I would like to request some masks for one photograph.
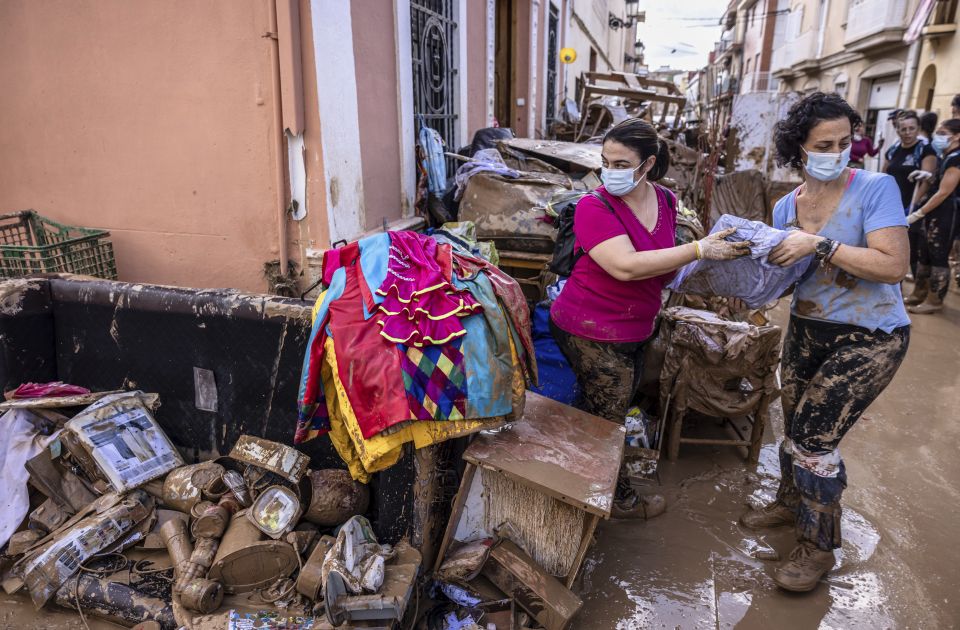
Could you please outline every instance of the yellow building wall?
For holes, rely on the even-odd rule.
[[[957,64],[960,57],[960,36],[954,33],[932,38],[926,38],[922,45],[916,81],[911,99],[911,108],[926,109],[929,86],[933,85],[933,97],[930,109],[938,114],[941,120],[949,118],[951,113],[951,100],[956,94],[960,94],[960,74],[957,70]]]

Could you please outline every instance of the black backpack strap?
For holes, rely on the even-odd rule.
[[[604,197],[604,196],[595,191],[591,191],[589,194],[603,203],[604,206],[616,217],[616,213],[611,205]],[[573,261],[571,265],[571,271],[578,261],[586,252],[581,248],[576,248],[573,253]]]
[[[898,149],[900,145],[899,141],[895,141],[885,152],[885,157],[888,162],[892,160],[893,153]]]

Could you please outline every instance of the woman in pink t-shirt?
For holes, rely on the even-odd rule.
[[[638,118],[623,121],[607,132],[603,141],[600,199],[588,194],[578,203],[574,217],[575,252],[586,252],[578,258],[563,289],[551,307],[551,330],[578,379],[583,397],[582,406],[591,413],[623,424],[640,380],[643,344],[652,334],[661,303],[661,292],[678,268],[700,258],[719,260],[733,259],[749,252],[749,243],[724,241],[734,230],[720,232],[693,243],[675,246],[676,204],[671,191],[650,182],[663,178],[669,166],[669,150],[652,125]],[[619,518],[656,516],[666,508],[661,496],[638,497],[622,472],[612,515]]]

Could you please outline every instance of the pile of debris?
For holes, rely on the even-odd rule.
[[[422,561],[419,552],[403,541],[395,546],[379,545],[366,518],[370,491],[343,470],[308,470],[309,457],[291,447],[245,434],[227,455],[188,465],[153,417],[159,396],[140,392],[82,393],[40,387],[37,391],[65,396],[17,399],[4,403],[2,455],[7,509],[1,518],[3,589],[10,595],[25,588],[37,609],[51,603],[78,611],[82,618],[97,617],[128,627],[172,629],[179,628],[280,627],[279,618],[299,618],[300,627],[336,627],[361,620],[388,627],[403,618]],[[62,413],[94,401],[71,417]]]
[[[55,605],[78,612],[85,625],[94,618],[142,630],[265,628],[393,628],[401,624],[423,630],[568,629],[583,603],[572,590],[599,521],[609,516],[625,434],[620,426],[529,392],[522,418],[495,431],[478,433],[463,453],[461,483],[441,540],[423,540],[417,550],[405,539],[392,546],[379,543],[367,518],[371,490],[342,469],[309,470],[310,458],[291,446],[243,434],[227,454],[188,465],[155,418],[160,396],[137,391],[96,393],[58,383],[23,386],[0,406],[4,438],[0,443],[6,510],[0,521],[2,585],[7,594],[27,594],[36,608]]]

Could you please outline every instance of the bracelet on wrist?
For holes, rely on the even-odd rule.
[[[694,241],[693,243],[695,247],[695,253],[697,261],[702,259],[702,255],[699,241]]]

